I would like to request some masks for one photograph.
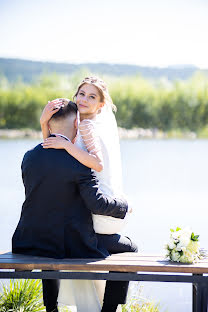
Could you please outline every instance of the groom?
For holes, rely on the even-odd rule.
[[[91,213],[110,216],[120,218],[124,218],[128,209],[127,203],[123,200],[108,198],[99,191],[97,179],[91,170],[84,166],[62,149],[44,149],[40,144],[25,154],[22,164],[22,174],[26,197],[23,205],[20,219],[12,239],[12,253],[18,253],[55,258],[102,258],[109,255],[109,245],[119,253],[119,243],[109,235],[100,235],[98,238],[93,229]],[[72,102],[68,102],[70,103],[54,114],[50,121],[51,132],[72,141],[76,135],[76,124],[77,106]],[[114,282],[108,281],[106,287],[102,312],[110,312],[116,311],[118,303],[125,303],[125,299],[128,287],[128,283],[124,282]],[[48,312],[57,311],[57,299],[59,287],[59,281],[55,280],[43,280],[43,291],[44,303]],[[129,241],[128,251],[132,251],[131,241]]]

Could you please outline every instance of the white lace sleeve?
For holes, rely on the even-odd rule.
[[[80,122],[79,127],[80,134],[87,149],[89,153],[97,157],[102,161],[102,157],[101,148],[98,135],[97,134],[95,127],[92,121],[88,119],[84,119],[84,120]]]

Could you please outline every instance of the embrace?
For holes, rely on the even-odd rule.
[[[119,141],[116,122],[113,112],[115,108],[105,83],[97,77],[87,77],[79,84],[74,99],[75,103],[66,99],[58,99],[48,102],[42,113],[40,120],[44,141],[25,154],[22,163],[22,174],[25,191],[25,197],[19,222],[12,238],[12,252],[23,254],[54,258],[104,258],[111,254],[125,252],[137,252],[137,246],[127,237],[120,234],[126,222],[127,216],[131,211],[122,192],[122,183]],[[78,312],[116,312],[118,304],[125,304],[128,288],[128,282],[122,281],[107,281],[105,286],[104,282],[63,280],[43,280],[43,297],[47,312],[58,312],[58,303],[76,307]]]

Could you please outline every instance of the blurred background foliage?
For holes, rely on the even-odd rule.
[[[165,131],[177,130],[207,133],[208,117],[208,77],[205,73],[197,72],[191,77],[185,80],[177,80],[171,81],[165,78],[149,79],[139,75],[129,76],[120,76],[100,75],[107,82],[112,99],[117,108],[116,118],[119,126],[125,128],[130,129],[135,127],[157,129]],[[19,129],[30,128],[40,130],[39,120],[41,112],[47,101],[60,97],[72,99],[78,84],[89,72],[86,68],[71,75],[49,74],[43,74],[31,82],[23,82],[20,78],[10,83],[3,74],[0,77],[0,129]]]

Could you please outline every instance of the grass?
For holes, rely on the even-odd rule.
[[[3,291],[0,297],[0,312],[32,312],[45,311],[42,301],[42,286],[40,280],[10,280],[9,286],[3,286]]]
[[[128,302],[124,305],[122,305],[122,312],[159,312],[160,310],[160,304],[158,303],[156,303],[152,300],[148,298],[144,298],[142,295],[142,291],[143,287],[137,282],[132,282],[134,283],[130,283],[130,289],[127,301]]]
[[[132,299],[129,304],[123,305],[122,308],[122,312],[159,312],[159,304],[156,304],[153,302],[146,301],[146,299],[142,302],[141,298],[139,299]]]
[[[0,312],[34,312],[45,311],[45,307],[43,306],[42,293],[42,285],[41,280],[11,280],[8,286],[3,285],[2,292],[0,295]],[[137,283],[132,285],[137,287],[131,287],[130,292],[130,298],[126,304],[122,306],[122,312],[159,312],[159,305],[148,299],[143,298],[141,294],[142,290],[141,286]],[[71,312],[71,309],[67,307],[59,307],[59,312]]]

